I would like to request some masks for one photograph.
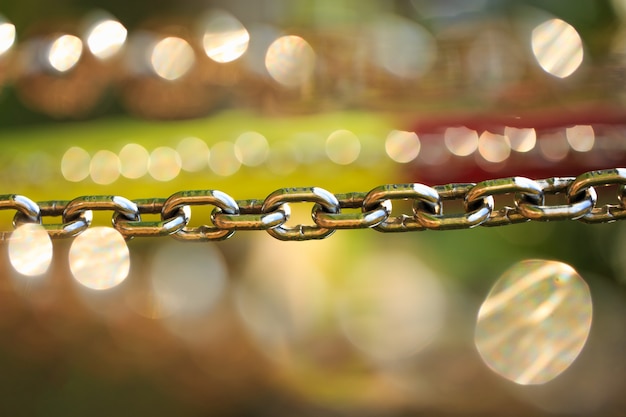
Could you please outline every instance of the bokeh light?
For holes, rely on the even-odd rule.
[[[252,167],[258,166],[265,162],[269,154],[269,145],[267,139],[260,133],[252,131],[248,131],[239,135],[235,142],[235,149],[238,160],[244,165]]]
[[[159,181],[171,181],[179,175],[181,168],[181,159],[176,150],[169,147],[159,147],[154,149],[150,155],[148,166],[148,172],[153,178]]]
[[[9,260],[14,269],[19,273],[26,276],[36,276],[44,274],[49,268],[52,258],[53,248],[51,240],[48,234],[41,225],[32,223],[27,223],[19,226],[12,232],[9,242],[8,248]]]
[[[16,30],[14,24],[7,22],[0,14],[0,56],[6,52],[14,45],[16,38]]]
[[[328,257],[329,245],[315,245],[315,242],[299,242],[298,247],[271,239],[271,240],[256,241],[249,259],[236,286],[234,295],[237,310],[246,328],[271,359],[279,361],[284,359],[290,347],[309,336],[318,324],[324,312],[328,296],[328,284],[323,271],[323,263]]]
[[[337,164],[342,165],[347,165],[353,163],[359,156],[361,149],[361,143],[359,138],[352,131],[341,129],[333,132],[329,135],[326,141],[326,153],[331,160]]]
[[[555,378],[569,367],[580,353],[588,337],[592,320],[592,299],[587,284],[571,266],[560,262],[539,260],[526,260],[515,265],[505,272],[493,286],[478,313],[475,335],[475,344],[484,362],[499,375],[519,384],[543,384]]]
[[[209,168],[215,173],[220,176],[230,176],[236,173],[241,168],[241,163],[237,157],[237,153],[234,144],[226,141],[216,143],[211,149],[209,160]]]
[[[250,39],[250,35],[241,22],[229,13],[221,11],[214,11],[208,15],[204,23],[205,30],[202,41],[205,52],[209,58],[219,63],[225,63],[234,61],[241,57],[247,50]]]
[[[370,57],[374,64],[383,68],[395,76],[403,78],[414,78],[422,75],[431,68],[435,60],[437,53],[435,41],[430,33],[414,21],[398,16],[389,15],[378,19],[372,26],[371,52]]]
[[[119,52],[125,44],[127,36],[127,29],[118,21],[111,19],[107,19],[99,21],[89,28],[87,38],[87,45],[91,53],[99,59],[104,60],[113,56]]]
[[[120,167],[120,171],[123,176],[130,179],[137,179],[147,175],[150,155],[144,147],[135,143],[131,143],[124,146],[119,153]]]
[[[109,227],[92,227],[83,232],[73,240],[69,253],[69,265],[73,276],[77,282],[88,288],[96,290],[106,290],[117,286],[125,280],[129,272],[130,266],[129,251],[123,236],[116,230]]]
[[[200,138],[194,137],[186,137],[180,141],[176,149],[180,157],[182,169],[188,172],[197,172],[207,168],[210,151],[206,142]]]
[[[152,256],[150,280],[156,305],[161,315],[166,318],[175,316],[184,319],[188,319],[201,316],[210,311],[222,295],[226,286],[228,273],[224,259],[217,247],[211,243],[190,246],[182,242],[173,241],[159,246]]]
[[[479,141],[478,133],[475,130],[467,128],[463,126],[457,127],[449,127],[445,130],[444,137],[444,142],[448,150],[453,154],[457,156],[466,156],[470,155],[476,151],[478,147]]]
[[[75,66],[81,58],[83,50],[83,43],[78,37],[67,34],[65,35],[61,35],[52,42],[48,51],[47,60],[52,68],[60,72],[67,72]]]
[[[595,141],[595,134],[592,126],[588,125],[577,125],[566,129],[566,137],[568,142],[572,149],[578,152],[587,152],[593,149]]]
[[[504,134],[509,140],[512,150],[518,152],[523,153],[531,151],[535,147],[536,143],[536,132],[534,128],[516,128],[507,126],[504,130]]]
[[[498,163],[505,161],[510,156],[511,148],[509,140],[506,136],[493,133],[486,131],[480,135],[478,142],[478,149],[480,154],[487,162]]]
[[[70,147],[64,154],[61,161],[61,173],[66,180],[74,182],[79,182],[85,179],[89,176],[91,158],[88,152],[79,147]]]
[[[407,163],[413,161],[418,155],[420,151],[421,145],[418,135],[414,132],[392,130],[388,135],[385,142],[385,151],[390,158],[396,162],[401,163]]]
[[[569,152],[570,147],[563,131],[543,134],[538,142],[539,149],[543,157],[550,162],[557,162],[563,160]]]
[[[155,73],[160,77],[166,80],[171,81],[177,80],[189,72],[195,62],[195,55],[193,49],[186,40],[176,37],[168,37],[158,41],[154,46],[150,58],[150,62]]]
[[[559,78],[565,78],[571,75],[579,68],[583,61],[583,45],[580,36],[574,27],[560,19],[551,19],[539,25],[533,29],[531,43],[533,52],[536,59],[543,70],[548,73]]]
[[[92,158],[89,167],[90,176],[96,184],[105,185],[111,184],[119,178],[120,172],[120,159],[115,153],[107,150],[99,150]]]
[[[397,360],[416,354],[433,340],[443,325],[445,313],[445,294],[437,277],[408,253],[389,253],[362,259],[355,271],[347,276],[338,299],[337,313],[342,329],[349,340],[357,347],[375,359],[380,360]]]
[[[314,51],[307,41],[298,36],[284,36],[277,39],[271,44],[267,50],[265,58],[265,67],[272,78],[277,82],[287,87],[299,87],[310,81],[313,75],[315,67],[316,56]]]
[[[521,49],[505,31],[490,29],[486,29],[481,31],[473,42],[468,53],[468,71],[474,85],[477,85],[480,89],[489,91],[492,90],[497,91],[509,84],[518,81],[524,69],[524,65],[523,58],[520,52]]]

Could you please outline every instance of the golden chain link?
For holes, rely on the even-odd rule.
[[[42,224],[52,239],[77,236],[91,225],[93,209],[113,211],[112,224],[125,238],[165,236],[169,235],[184,241],[210,241],[227,239],[239,230],[264,230],[279,240],[300,240],[323,239],[339,229],[360,229],[371,228],[383,232],[400,232],[426,230],[468,229],[478,226],[499,226],[529,221],[578,220],[588,223],[605,223],[626,218],[626,202],[624,198],[626,182],[626,167],[582,173],[577,177],[555,177],[539,180],[522,177],[501,178],[474,183],[456,183],[431,187],[423,184],[394,184],[379,186],[368,192],[334,194],[320,187],[286,188],[275,191],[262,200],[235,200],[223,191],[213,190],[180,191],[167,198],[144,199],[132,201],[120,196],[84,196],[68,201],[53,201],[35,202],[21,195],[0,195],[0,208],[17,210],[13,222],[14,226],[33,222]],[[312,225],[286,226],[290,216],[290,203],[313,202]],[[192,205],[213,206],[210,225],[189,227]],[[596,187],[618,184],[619,190],[615,204],[597,205]],[[412,202],[412,213],[392,215],[392,200],[407,200]],[[513,194],[514,205],[495,208],[494,195]],[[464,209],[461,213],[444,213],[444,206],[454,200],[460,202]],[[565,204],[546,205],[546,196],[564,194]],[[160,214],[160,221],[141,221],[142,214]],[[62,223],[49,224],[43,221],[46,217],[62,217]],[[341,211],[346,209],[361,210],[357,212]]]

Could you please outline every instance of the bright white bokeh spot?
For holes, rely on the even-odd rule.
[[[240,21],[230,14],[222,11],[217,11],[210,14],[204,23],[205,31],[202,39],[204,50],[208,57],[219,63],[225,63],[234,61],[241,57],[247,50],[250,39],[249,33]]]
[[[61,163],[61,171],[64,178],[69,181],[76,182],[82,181],[88,177],[90,172],[90,166],[91,158],[88,152],[79,147],[71,147],[63,155]]]
[[[154,45],[150,58],[150,62],[155,73],[160,77],[167,80],[172,81],[176,80],[188,73],[195,62],[195,55],[193,49],[186,40],[176,37],[168,37],[161,40]]]
[[[176,149],[180,157],[182,169],[188,172],[197,172],[207,168],[210,152],[207,143],[202,139],[195,137],[188,137],[181,140]]]
[[[453,154],[457,156],[466,156],[470,155],[476,151],[478,147],[479,141],[478,133],[474,130],[463,126],[458,127],[450,127],[445,130],[444,137],[444,142],[448,150]]]
[[[342,165],[347,165],[353,163],[359,156],[361,149],[361,143],[358,137],[352,131],[341,129],[333,132],[329,135],[326,141],[326,153],[331,160],[337,164]]]
[[[89,29],[87,37],[87,45],[91,53],[98,58],[103,60],[112,57],[120,51],[126,41],[127,35],[127,29],[118,21],[110,19],[106,19],[98,22]]]
[[[315,67],[316,56],[314,51],[307,41],[300,37],[296,36],[284,36],[277,39],[271,44],[267,50],[265,58],[265,67],[272,78],[277,82],[288,87],[299,87],[310,81],[313,75]]]
[[[415,132],[392,130],[388,135],[385,142],[385,151],[390,158],[396,162],[401,163],[407,163],[412,161],[419,155],[421,144],[417,134]]]
[[[536,143],[536,132],[534,128],[515,128],[506,126],[504,130],[504,134],[509,140],[512,150],[518,152],[523,153],[531,151],[535,147]]]
[[[537,61],[543,70],[550,74],[559,78],[565,78],[571,75],[579,68],[583,61],[583,45],[580,36],[574,27],[560,19],[552,19],[535,27],[532,32],[532,50]]]
[[[53,41],[48,51],[47,58],[51,67],[60,72],[66,72],[73,68],[79,62],[83,49],[83,43],[78,37],[71,35],[62,35]]]
[[[436,57],[436,43],[432,35],[417,23],[403,17],[390,15],[379,19],[372,27],[371,46],[372,50],[369,56],[375,65],[383,68],[393,75],[404,78],[414,78],[422,75],[432,67]]]
[[[475,333],[475,344],[484,362],[494,371],[505,378],[522,385],[543,384],[555,378],[569,367],[580,353],[588,337],[592,321],[592,301],[588,285],[571,266],[560,262],[539,260],[528,260],[519,263],[507,270],[494,285],[479,310]]]
[[[538,146],[541,153],[545,159],[551,162],[557,162],[563,160],[568,155],[570,147],[564,132],[560,131],[558,132],[543,134],[538,142]]]
[[[131,143],[124,146],[119,153],[120,165],[120,171],[123,176],[130,179],[137,179],[146,175],[148,171],[149,158],[150,156],[146,148],[138,144]]]
[[[349,340],[358,348],[377,360],[394,360],[408,357],[417,353],[431,343],[442,327],[445,315],[445,294],[443,288],[434,273],[418,262],[408,253],[389,253],[384,256],[364,258],[355,270],[348,274],[337,298],[337,313],[342,329]]]
[[[19,226],[12,232],[9,242],[8,249],[10,262],[14,269],[19,273],[26,276],[36,276],[44,274],[48,269],[52,260],[53,248],[51,240],[47,232],[41,225],[32,223],[27,223]]]
[[[595,134],[592,126],[588,125],[577,125],[566,129],[566,137],[568,142],[572,149],[578,152],[587,152],[593,149],[595,141]]]
[[[161,316],[166,317],[176,316],[189,318],[201,316],[211,310],[223,294],[227,281],[227,269],[225,261],[217,247],[211,243],[200,245],[189,245],[182,242],[170,242],[160,246],[153,256],[151,267],[150,280],[157,307]]]
[[[16,40],[16,30],[14,25],[8,22],[4,21],[0,15],[0,55],[1,55],[8,51],[14,44]]]
[[[269,145],[267,139],[260,133],[252,131],[241,133],[235,142],[235,149],[238,160],[244,165],[254,167],[262,164],[267,160],[269,153]]]
[[[511,148],[508,137],[501,135],[490,133],[492,132],[485,131],[480,135],[478,142],[478,150],[480,154],[487,162],[498,163],[505,161],[510,156]]]
[[[179,175],[181,168],[181,158],[175,149],[168,147],[159,147],[154,149],[150,155],[148,166],[148,173],[155,179],[163,182],[172,180]]]
[[[113,152],[106,150],[101,150],[95,153],[91,160],[89,170],[92,180],[96,183],[102,185],[107,185],[116,181],[119,177],[121,164],[118,155]]]
[[[237,157],[237,153],[234,144],[230,142],[224,141],[215,144],[211,149],[209,160],[209,168],[215,173],[220,176],[230,176],[236,173],[241,168],[241,163]]]
[[[115,287],[124,281],[128,275],[130,267],[129,251],[123,236],[116,230],[109,227],[93,227],[84,231],[74,239],[69,252],[69,265],[73,276],[77,282],[88,288],[96,290],[105,290]]]

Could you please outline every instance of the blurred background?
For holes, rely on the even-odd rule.
[[[121,195],[130,199],[167,196],[179,190],[218,189],[238,199],[263,198],[280,187],[318,186],[335,193],[369,190],[380,184],[414,182],[437,185],[519,175],[537,179],[622,166],[626,163],[624,75],[626,68],[626,3],[618,0],[555,2],[488,0],[318,0],[55,1],[24,0],[0,5],[0,183],[3,194],[17,193],[38,201],[69,199],[83,195]],[[178,416],[305,416],[624,415],[626,379],[626,226],[619,222],[594,226],[573,222],[531,222],[513,226],[456,231],[385,234],[372,230],[340,231],[320,242],[280,242],[263,232],[238,232],[226,242],[191,244],[167,238],[129,240],[130,270],[128,277],[105,291],[76,272],[73,263],[88,265],[101,255],[113,267],[122,262],[111,253],[83,246],[76,261],[71,240],[55,240],[51,264],[32,276],[22,268],[35,258],[29,248],[46,246],[33,234],[26,247],[11,246],[11,239],[0,241],[0,411],[9,416],[129,415]],[[310,223],[310,204],[293,204],[291,224]],[[210,223],[211,208],[193,207],[192,225]],[[617,205],[618,187],[605,187],[600,200]],[[10,231],[13,211],[0,211],[1,230]],[[94,214],[96,225],[110,225],[110,212]],[[394,214],[410,213],[410,207],[394,200]],[[514,201],[497,197],[496,208]]]

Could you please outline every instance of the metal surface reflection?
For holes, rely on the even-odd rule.
[[[493,371],[514,382],[524,385],[545,383],[555,378],[569,367],[580,353],[588,337],[592,320],[592,301],[588,285],[571,266],[560,262],[539,260],[526,260],[515,265],[505,272],[495,284],[479,310],[475,334],[475,344],[483,360]]]

